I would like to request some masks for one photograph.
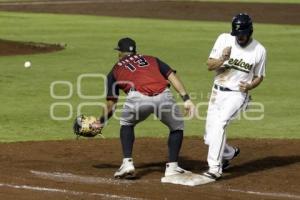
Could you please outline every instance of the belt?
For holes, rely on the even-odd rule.
[[[234,91],[226,87],[220,86],[216,84],[214,84],[214,88],[221,91]]]
[[[162,93],[146,93],[140,92],[141,94],[145,95],[146,96],[151,96],[149,97],[153,96],[156,96]],[[130,88],[128,92],[135,91],[139,92],[137,89],[136,91],[136,88]]]

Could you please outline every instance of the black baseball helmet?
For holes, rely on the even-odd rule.
[[[233,17],[232,22],[232,30],[231,35],[233,36],[246,35],[251,36],[253,32],[253,26],[251,17],[247,14],[245,13],[241,13]]]

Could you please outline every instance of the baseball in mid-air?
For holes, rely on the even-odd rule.
[[[31,62],[30,61],[26,61],[24,64],[25,69],[26,68],[30,68],[31,66]]]

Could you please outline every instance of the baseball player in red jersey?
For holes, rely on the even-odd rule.
[[[184,108],[191,117],[194,113],[195,107],[181,82],[177,77],[174,70],[165,63],[156,57],[137,54],[135,41],[130,38],[122,38],[118,43],[119,59],[107,76],[107,104],[99,123],[93,124],[94,128],[102,129],[106,121],[112,116],[116,102],[117,104],[120,89],[124,91],[127,95],[120,120],[120,136],[123,153],[123,161],[121,166],[114,174],[114,178],[133,178],[135,173],[135,169],[132,156],[132,151],[135,138],[134,129],[135,125],[144,120],[153,112],[170,130],[168,142],[169,160],[166,165],[165,176],[186,173],[187,171],[178,166],[178,158],[183,138],[183,133],[184,127],[183,116],[178,107],[169,88],[169,82],[174,87],[177,92],[181,95],[184,102]]]

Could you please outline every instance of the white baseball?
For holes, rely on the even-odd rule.
[[[31,62],[30,61],[26,61],[24,64],[25,69],[26,68],[30,68],[31,66]]]

